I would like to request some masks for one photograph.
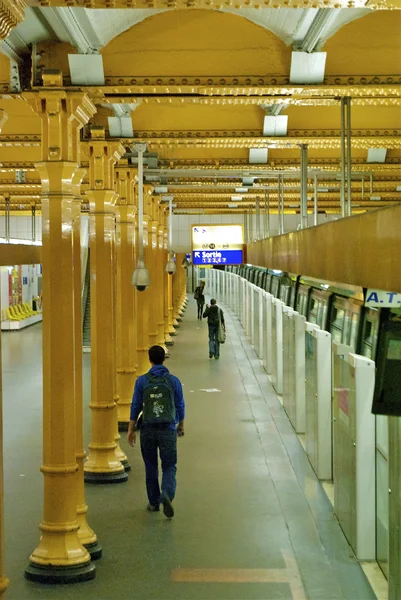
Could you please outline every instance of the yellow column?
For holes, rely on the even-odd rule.
[[[88,524],[86,517],[88,507],[85,500],[84,481],[84,461],[86,457],[83,442],[83,398],[82,375],[82,329],[83,325],[82,318],[82,284],[81,261],[81,183],[85,173],[85,169],[76,169],[72,181],[72,191],[74,199],[72,205],[73,239],[73,250],[74,270],[73,279],[74,301],[74,342],[75,376],[74,385],[76,416],[76,457],[78,468],[76,483],[77,520],[79,525],[78,534],[80,542],[89,552],[92,560],[100,559],[102,553],[102,549],[97,540],[96,534]]]
[[[137,372],[138,376],[147,372],[151,366],[148,359],[149,339],[149,323],[150,319],[149,315],[151,310],[151,296],[153,292],[152,279],[151,280],[151,285],[144,291],[139,292],[134,288],[137,309],[135,318],[137,333],[137,350],[138,368]],[[149,235],[148,233],[151,217],[144,212],[149,212],[148,204],[148,200],[144,207],[143,236],[145,263],[148,269],[150,269],[149,260]],[[137,194],[135,194],[135,200],[137,204]]]
[[[133,170],[128,167],[116,169],[116,184],[119,197],[116,207],[116,234],[117,280],[116,309],[117,321],[117,383],[118,397],[117,410],[119,431],[127,431],[130,418],[130,408],[137,369],[137,340],[135,294],[131,284],[131,280],[135,264],[135,213],[136,209],[133,204]]]
[[[180,328],[180,324],[181,318],[179,314],[180,289],[180,275],[179,270],[177,267],[175,276],[173,277],[172,286],[172,298],[173,312],[172,310],[173,316],[173,324],[176,329]]]
[[[150,275],[149,297],[150,301],[149,318],[149,347],[157,344],[158,338],[158,305],[157,290],[158,286],[157,275],[157,259],[158,237],[158,222],[155,218],[155,210],[154,203],[152,203],[152,219],[148,225],[148,241],[147,252],[145,252],[145,262],[148,268]]]
[[[164,268],[164,299],[163,297],[164,305],[164,338],[166,346],[170,346],[174,345],[174,341],[172,340],[170,332],[169,317],[169,286],[171,286],[170,281],[174,275],[169,275]],[[165,225],[163,236],[163,264],[167,264],[168,257],[169,253],[168,248],[168,229]]]
[[[168,312],[168,331],[171,336],[177,336],[176,330],[174,326],[174,318],[173,295],[173,283],[174,279],[178,276],[176,274],[171,277],[168,277],[167,284],[167,290]]]
[[[169,352],[165,343],[164,326],[164,292],[166,259],[164,249],[164,209],[160,206],[158,211],[159,215],[158,219],[159,223],[157,230],[157,238],[156,259],[155,263],[156,269],[155,283],[156,283],[157,317],[157,344],[164,348],[167,357],[169,357]]]
[[[180,298],[180,314],[182,315],[185,311],[187,302],[186,285],[186,277],[187,273],[185,268],[182,265],[185,256],[182,252],[177,255],[177,270],[179,270],[180,282],[181,289]]]
[[[92,430],[88,459],[84,466],[85,480],[89,483],[119,483],[127,480],[127,475],[116,453],[118,447],[116,441],[117,432],[115,352],[114,281],[114,254],[115,220],[114,206],[117,196],[114,190],[113,165],[124,152],[124,147],[118,142],[106,142],[104,128],[92,128],[92,139],[89,145],[89,189],[86,193],[90,204],[91,310],[91,392]]]
[[[62,583],[94,579],[95,569],[88,552],[83,546],[78,536],[77,503],[76,418],[75,395],[75,345],[73,272],[74,268],[73,233],[73,204],[72,181],[78,166],[78,131],[96,111],[95,107],[83,92],[68,92],[62,89],[62,72],[50,71],[43,74],[43,87],[37,92],[26,93],[25,97],[41,119],[42,131],[42,162],[36,165],[42,181],[42,280],[44,301],[42,330],[43,341],[43,463],[41,470],[44,475],[44,518],[40,525],[41,535],[39,544],[30,557],[30,564],[24,573],[28,579],[48,583]]]
[[[177,263],[180,274],[181,286],[181,314],[185,311],[187,303],[186,284],[186,277],[187,273],[185,268],[182,265],[185,256],[182,252],[177,255]]]
[[[3,421],[2,398],[2,384],[1,361],[1,333],[0,336],[0,598],[7,588],[9,583],[8,579],[5,577],[3,563],[3,546],[4,514],[4,491],[3,487],[4,483],[3,478]],[[7,119],[7,115],[4,111],[0,109],[0,130]]]

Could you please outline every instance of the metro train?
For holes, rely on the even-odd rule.
[[[237,266],[225,266],[226,271],[235,273],[274,296],[304,316],[306,320],[317,325],[323,330],[330,332],[333,340],[338,343],[347,345],[355,353],[375,361],[376,367],[375,389],[372,410],[376,415],[375,450],[376,538],[376,558],[386,577],[388,577],[389,535],[389,507],[388,490],[389,468],[388,464],[389,452],[387,415],[401,415],[401,400],[399,392],[401,388],[401,308],[373,308],[365,306],[365,298],[367,290],[360,287],[320,280],[297,274],[246,264]]]
[[[389,322],[401,321],[401,310],[397,309],[364,307],[364,298],[366,291],[361,287],[320,280],[305,276],[247,264],[236,266],[226,266],[225,270],[239,275],[262,289],[270,293],[301,314],[310,322],[316,324],[322,329],[330,332],[334,341],[350,346],[353,352],[357,353],[376,361],[380,360],[378,354],[380,334],[386,330]]]

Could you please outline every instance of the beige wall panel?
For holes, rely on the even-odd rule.
[[[401,292],[401,205],[383,209],[347,219],[343,219],[304,230],[250,244],[247,248],[247,262],[254,264],[333,281],[386,290]]]

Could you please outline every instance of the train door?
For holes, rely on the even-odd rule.
[[[309,308],[310,286],[300,285],[296,297],[295,307],[297,312],[298,312],[303,316],[308,317]]]

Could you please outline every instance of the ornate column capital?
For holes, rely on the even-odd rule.
[[[96,108],[84,91],[68,91],[62,88],[62,72],[58,70],[50,70],[43,73],[44,87],[34,91],[24,92],[23,97],[29,104],[33,110],[42,119],[42,162],[65,161],[78,163],[80,150],[79,137],[79,131],[90,119],[96,112]]]
[[[11,30],[24,20],[24,11],[26,4],[24,0],[0,0],[0,41],[7,37]]]
[[[92,190],[114,190],[114,165],[121,157],[126,152],[124,147],[120,142],[105,140],[105,131],[104,127],[92,127],[91,132],[91,139],[88,144],[90,169],[89,170],[89,188]]]

